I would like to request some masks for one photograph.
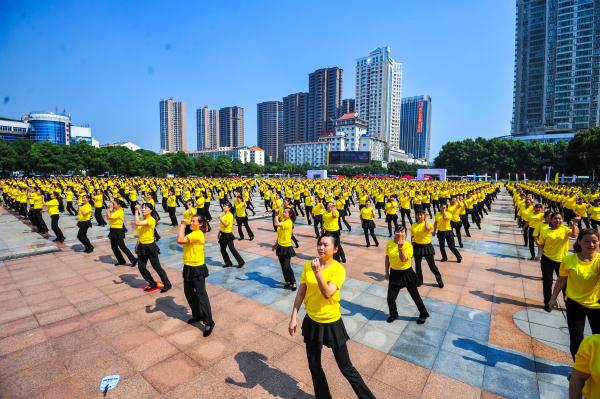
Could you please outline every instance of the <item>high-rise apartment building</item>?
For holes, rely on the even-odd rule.
[[[186,110],[185,103],[181,101],[174,101],[172,98],[160,100],[160,132],[161,150],[169,152],[175,152],[187,150],[186,121]]]
[[[257,104],[257,136],[258,146],[264,150],[264,154],[267,160],[271,162],[282,160],[283,148],[282,140],[283,124],[283,103],[280,101],[268,101]]]
[[[234,106],[232,107],[227,107],[219,109],[219,147],[239,147],[244,146],[244,109],[240,107]]]
[[[210,109],[206,106],[203,107],[196,110],[197,124],[197,150],[215,149],[219,147],[219,111],[215,109]]]
[[[305,92],[300,92],[298,93],[291,94],[283,98],[283,130],[282,134],[283,138],[283,142],[281,150],[283,155],[283,147],[285,144],[308,141],[308,136],[307,132],[308,126],[308,98],[309,94]]]
[[[342,78],[343,70],[337,67],[319,69],[309,74],[308,118],[307,137],[307,141],[316,141],[321,135],[333,132],[336,118],[338,117],[342,99]]]
[[[341,117],[343,115],[350,113],[356,112],[355,109],[355,99],[343,99],[341,105],[339,112],[339,116]]]
[[[370,52],[367,57],[357,59],[356,70],[356,111],[360,117],[368,121],[370,135],[386,141],[390,149],[399,149],[399,144],[402,72],[402,64],[393,60],[390,55],[390,47],[382,47]]]
[[[516,8],[515,69],[513,115],[511,134],[516,136],[549,133],[568,133],[600,125],[600,112],[598,104],[600,96],[600,15],[600,2],[592,0],[517,0]]]
[[[415,97],[403,98],[401,104],[401,114],[400,149],[410,156],[419,159],[429,160],[431,129],[431,98],[428,96],[417,96]]]

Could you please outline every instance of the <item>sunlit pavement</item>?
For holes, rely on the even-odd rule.
[[[175,242],[175,228],[167,225],[168,216],[161,212],[161,259],[175,288],[164,294],[142,292],[144,283],[136,268],[115,265],[105,228],[94,226],[89,235],[96,250],[88,256],[76,239],[75,217],[61,215],[60,224],[68,241],[58,245],[31,232],[29,227],[4,210],[0,212],[0,277],[4,283],[0,299],[0,397],[99,397],[100,380],[106,375],[119,374],[122,380],[106,396],[137,398],[171,397],[256,398],[267,397],[298,398],[311,397],[313,390],[301,335],[290,337],[286,329],[295,293],[284,289],[280,267],[271,247],[277,238],[259,198],[255,198],[257,217],[249,222],[256,239],[235,242],[246,263],[245,268],[223,268],[216,237],[218,223],[213,219],[213,231],[207,235],[208,288],[217,328],[209,338],[203,338],[201,328],[184,323],[191,316],[181,287],[181,250]],[[356,209],[348,219],[353,231],[343,233],[342,240],[347,257],[347,279],[342,291],[343,320],[352,339],[350,346],[351,359],[378,398],[495,398],[566,398],[571,363],[564,312],[547,313],[541,309],[541,284],[539,264],[526,260],[530,255],[514,222],[510,198],[504,191],[483,221],[482,230],[471,229],[472,238],[464,238],[463,261],[458,265],[450,253],[450,262],[438,263],[446,286],[440,290],[424,262],[425,284],[419,289],[431,316],[424,325],[416,325],[416,309],[405,291],[398,298],[400,319],[387,324],[386,283],[383,279],[384,251],[388,228],[382,220],[376,220],[380,247],[366,248]],[[294,231],[300,242],[294,267],[298,279],[303,263],[316,255],[314,231],[301,216]],[[334,398],[354,397],[352,390],[338,370],[331,352],[325,349],[323,363]],[[135,241],[130,226],[127,242],[132,249]],[[213,203],[211,212],[215,218],[220,208]]]

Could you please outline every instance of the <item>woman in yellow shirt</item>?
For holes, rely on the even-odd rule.
[[[405,217],[407,217],[411,226],[413,223],[410,213],[412,200],[409,191],[404,191],[402,196],[400,200],[400,211],[402,220],[402,224],[406,227]],[[397,200],[397,195],[391,196]],[[391,231],[390,236],[391,238]],[[387,203],[386,206],[387,208]]]
[[[279,214],[280,209],[282,206],[282,201],[279,195],[276,191],[275,193],[274,191],[271,204],[272,214],[272,222],[274,231],[277,231],[277,227],[276,229],[274,221],[275,220],[275,216]]]
[[[306,212],[306,216],[308,225],[312,225],[311,220],[312,211],[314,203],[314,198],[308,191],[307,193],[304,197],[304,205]]]
[[[93,197],[94,204],[94,215],[98,225],[102,227],[107,225],[107,224],[102,215],[104,207],[104,195],[102,190],[98,189]]]
[[[297,328],[297,318],[301,305],[305,304],[306,315],[301,328],[305,343],[309,367],[311,374],[316,399],[331,398],[328,383],[321,364],[321,354],[323,345],[331,348],[340,371],[349,382],[358,398],[375,398],[358,372],[351,363],[347,346],[349,338],[341,318],[340,305],[340,290],[345,280],[346,273],[344,267],[334,259],[334,255],[339,249],[339,237],[329,236],[321,236],[317,242],[319,258],[306,261],[301,277],[299,289],[294,304],[288,328],[289,334],[293,336]]]
[[[177,243],[182,245],[183,249],[183,270],[182,275],[184,283],[184,292],[192,313],[192,317],[186,323],[193,324],[201,321],[204,325],[203,337],[208,337],[214,329],[215,323],[212,318],[212,312],[208,295],[206,289],[205,279],[209,274],[208,269],[205,264],[205,256],[204,252],[205,238],[205,234],[208,224],[204,217],[197,215],[193,215],[190,220],[184,219],[181,222],[177,237]],[[185,230],[189,226],[191,232],[185,235]]]
[[[373,239],[377,248],[379,243],[375,235],[375,225],[374,218],[375,214],[370,199],[366,198],[363,206],[360,210],[359,214],[366,242],[366,247],[370,247],[369,233]]]
[[[279,260],[285,282],[284,288],[289,288],[293,291],[297,290],[295,277],[291,265],[291,258],[296,255],[296,254],[292,246],[292,236],[294,224],[292,220],[293,210],[292,208],[287,208],[283,210],[282,216],[282,220],[279,219],[279,215],[275,216],[275,225],[277,228],[277,241],[273,248]]]
[[[82,201],[78,205],[78,224],[77,222],[78,232],[77,237],[80,242],[84,245],[84,252],[89,253],[93,252],[94,247],[92,245],[87,236],[88,229],[92,227],[91,221],[92,213],[92,208],[89,202],[89,198],[87,194],[82,194],[79,199]]]
[[[454,233],[453,235],[451,224],[452,214],[447,210],[447,206],[445,202],[440,204],[440,212],[436,213],[434,227],[434,235],[438,235],[437,236],[442,257],[441,262],[445,262],[448,260],[445,248],[446,243],[451,252],[455,255],[457,263],[461,263],[462,257],[455,246]]]
[[[585,322],[587,317],[593,334],[600,334],[600,255],[598,251],[600,235],[596,230],[584,229],[579,232],[573,249],[575,253],[565,256],[560,265],[559,277],[554,287],[554,291],[548,304],[551,309],[557,307],[557,299],[559,292],[563,290],[566,284],[566,307],[567,321],[570,338],[570,350],[574,360],[584,335]]]
[[[321,198],[318,196],[314,205],[311,210],[313,217],[314,225],[313,225],[315,233],[315,237],[318,238],[320,237],[320,233],[323,229],[323,219],[322,217],[325,211],[324,212],[323,202]]]
[[[254,237],[253,231],[251,229],[248,222],[247,209],[247,202],[243,200],[242,194],[237,194],[236,198],[234,202],[235,212],[235,217],[238,229],[239,240],[244,240],[244,236],[242,228],[244,226],[249,237],[249,241],[253,241]]]
[[[386,222],[388,226],[389,237],[392,237],[392,222],[394,225],[394,232],[398,227],[398,217],[397,212],[398,206],[397,197],[394,193],[386,203],[385,206]],[[402,223],[405,224],[404,217],[404,213]],[[410,221],[410,214],[409,219]],[[412,224],[412,219],[411,222]]]
[[[600,198],[594,200],[593,204],[589,209],[589,215],[590,219],[591,227],[596,230],[599,230],[600,224]]]
[[[337,212],[335,204],[332,202],[327,202],[327,211],[323,215],[323,234],[337,238],[338,242],[338,249],[334,256],[334,260],[344,263],[346,262],[345,252],[344,251],[341,244],[340,231],[338,219],[339,217],[339,212]]]
[[[422,259],[425,258],[430,270],[435,277],[440,289],[444,287],[441,274],[435,263],[434,257],[435,251],[431,241],[432,232],[434,227],[427,219],[427,215],[424,209],[418,209],[416,215],[417,220],[411,227],[411,239],[414,253],[416,274],[417,278],[416,285],[421,286],[423,282],[423,278],[421,266]]]
[[[126,263],[122,253],[123,252],[128,258],[132,267],[136,266],[137,260],[130,250],[127,247],[124,242],[126,230],[124,224],[124,208],[126,207],[126,203],[122,200],[113,198],[112,202],[112,211],[110,208],[106,208],[107,218],[109,222],[109,228],[110,228],[108,237],[111,243],[111,248],[117,260],[116,266],[123,265]]]
[[[49,195],[51,195],[51,199],[48,201],[46,203],[51,220],[51,228],[54,233],[56,237],[53,241],[57,241],[62,243],[66,239],[61,230],[58,224],[59,218],[59,206],[58,195],[55,191]]]
[[[562,214],[556,212],[551,215],[552,223],[550,227],[542,232],[538,241],[540,247],[541,259],[541,267],[543,287],[544,309],[548,312],[552,311],[549,304],[552,295],[553,273],[559,277],[560,264],[568,253],[569,241],[569,237],[573,238],[577,237],[578,229],[576,224],[577,220],[572,218],[569,222],[569,227],[563,226],[563,219]]]
[[[573,365],[573,372],[570,379],[569,388],[569,399],[581,399],[583,394],[587,398],[600,398],[600,334],[595,334],[588,337],[583,340],[575,357],[575,361]]]
[[[395,231],[393,240],[389,240],[386,246],[385,269],[385,279],[389,281],[387,299],[390,315],[387,320],[389,324],[398,318],[398,313],[396,304],[396,300],[399,292],[405,286],[419,311],[419,317],[416,324],[424,324],[429,315],[417,289],[417,277],[411,266],[411,259],[413,255],[413,247],[410,242],[406,241],[406,228],[400,225]]]
[[[185,235],[191,234],[191,230],[190,226],[192,217],[198,215],[198,211],[194,204],[192,200],[188,200],[187,202],[186,200],[186,209],[183,214],[183,219],[186,220],[185,229]]]
[[[171,222],[171,226],[177,226],[178,223],[177,220],[176,214],[177,198],[175,194],[175,189],[171,188],[168,193],[168,197],[167,202],[168,213],[170,217]]]
[[[152,275],[147,269],[147,264],[148,260],[159,276],[163,285],[160,291],[162,293],[166,292],[172,288],[171,284],[166,273],[162,267],[159,260],[158,255],[161,252],[156,244],[154,232],[156,227],[156,220],[152,215],[154,208],[151,203],[145,203],[141,206],[136,204],[135,223],[139,230],[139,235],[136,247],[136,252],[138,255],[138,268],[143,278],[148,284],[143,291],[152,291],[157,288],[157,284]],[[142,218],[140,218],[140,209],[141,213]]]
[[[235,238],[232,232],[234,220],[234,216],[231,212],[232,206],[229,202],[223,203],[223,215],[219,216],[220,226],[220,230],[218,236],[218,240],[220,247],[220,251],[225,264],[224,267],[229,267],[233,266],[230,258],[226,250],[228,248],[238,263],[238,268],[241,268],[246,263],[236,249],[234,242]]]
[[[73,206],[73,199],[74,195],[73,191],[71,187],[67,187],[67,190],[65,191],[66,209],[70,216],[76,216],[77,212]]]

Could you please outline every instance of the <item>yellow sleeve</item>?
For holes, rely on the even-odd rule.
[[[575,361],[572,367],[576,370],[589,375],[591,371],[590,366],[593,355],[593,349],[591,343],[590,336],[582,341],[578,350],[575,357]]]
[[[411,259],[413,255],[413,248],[412,243],[411,245],[407,245],[405,249],[403,247],[404,252],[408,259]]]
[[[306,273],[307,267],[310,267],[310,260],[307,260],[305,264],[301,275],[300,282],[302,284],[306,284]]]
[[[346,270],[342,267],[344,266],[339,265],[333,272],[330,276],[329,282],[333,282],[338,288],[340,290],[345,280]]]
[[[568,261],[568,259],[571,257],[567,256],[562,260],[562,261],[560,265],[559,276],[564,277],[568,277],[569,273],[569,270],[572,268]]]

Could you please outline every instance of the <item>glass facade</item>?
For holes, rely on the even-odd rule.
[[[60,144],[64,145],[68,143],[67,138],[67,127],[65,122],[48,120],[29,120],[30,125],[31,139],[35,142],[42,142],[47,141],[56,144]]]
[[[418,97],[403,98],[401,108],[400,139],[400,149],[412,157],[429,161],[430,138],[431,104],[431,98],[428,96],[416,96]]]

